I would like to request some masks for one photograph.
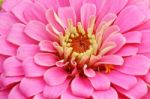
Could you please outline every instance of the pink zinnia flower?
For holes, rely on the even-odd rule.
[[[5,0],[1,6],[0,17],[0,99],[68,99],[141,99],[149,99],[150,95],[149,83],[150,83],[150,22],[150,17],[149,0]]]

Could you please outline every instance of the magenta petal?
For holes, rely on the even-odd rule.
[[[42,67],[34,63],[34,61],[32,57],[28,57],[30,58],[26,58],[23,62],[22,64],[24,72],[27,77],[36,77],[43,76],[43,75],[47,69],[47,68]]]
[[[115,89],[111,88],[110,89],[102,91],[95,91],[92,96],[94,99],[110,99],[111,96],[111,99],[118,99],[118,95]]]
[[[58,67],[54,67],[52,68],[51,68],[47,71],[46,72],[44,75],[44,79],[46,82],[48,84],[52,86],[57,85],[64,83],[67,78],[68,75],[67,74],[63,69],[63,68]]]
[[[48,32],[46,30],[46,25],[45,25],[39,21],[33,21],[33,20],[29,22],[25,28],[24,32],[31,38],[38,41],[45,40],[50,40],[50,36]]]
[[[10,92],[8,96],[8,99],[26,99],[28,98],[24,96],[19,89],[18,85],[17,85],[14,87],[13,88]]]
[[[12,57],[10,57],[5,60],[3,64],[3,73],[7,76],[17,76],[24,75],[22,68],[22,66],[20,65],[22,65],[20,61],[14,56]]]
[[[110,88],[110,81],[109,80],[104,74],[100,73],[96,73],[96,76],[94,77],[90,77],[88,78],[95,89],[96,90],[105,90]]]
[[[16,45],[29,44],[37,42],[31,39],[26,35],[25,35],[24,31],[25,25],[24,24],[16,23],[18,24],[14,24],[11,29],[7,37],[7,40],[12,43]]]
[[[3,36],[0,36],[0,54],[5,55],[11,56],[16,54],[16,51],[17,47],[5,40],[7,39]]]
[[[49,99],[56,99],[67,89],[69,82],[69,80],[66,80],[66,81],[59,85],[55,86],[45,86],[43,94],[44,96],[45,97]]]
[[[35,55],[34,58],[35,63],[39,65],[48,67],[53,66],[55,65],[58,60],[58,57],[53,54],[49,53],[39,53]]]
[[[112,71],[107,75],[111,82],[116,85],[127,90],[131,88],[135,85],[136,85],[137,81],[136,77],[129,75],[121,73],[117,71]]]
[[[53,42],[44,40],[42,42],[41,40],[39,44],[40,48],[41,51],[52,52],[56,52],[56,50],[53,45]]]
[[[143,80],[139,79],[137,84],[132,88],[129,90],[124,90],[120,88],[117,88],[118,91],[126,96],[130,99],[144,99],[142,97],[146,95],[148,91],[147,85]]]
[[[150,59],[142,55],[136,55],[129,57],[125,58],[125,61],[122,67],[118,68],[116,68],[117,70],[123,73],[129,74],[132,75],[144,75],[148,73],[150,66]],[[136,65],[135,63],[136,61]]]
[[[120,13],[118,17],[115,22],[115,24],[119,26],[121,30],[121,32],[124,32],[129,30],[137,26],[143,22],[145,17],[145,15],[141,12],[140,8],[139,10],[136,6],[129,6],[125,8],[120,12]]]
[[[76,15],[74,9],[71,7],[59,7],[58,12],[58,14],[60,18],[64,23],[66,26],[67,28],[68,24],[68,21],[69,19],[72,20],[73,24],[76,25]]]
[[[39,47],[37,45],[29,44],[24,44],[26,45],[22,45],[18,48],[17,53],[17,58],[21,60],[23,60],[27,58],[28,57],[32,57],[37,53],[39,52]]]
[[[82,78],[78,76],[77,76],[72,80],[71,85],[71,89],[73,94],[77,96],[83,97],[87,97],[91,96],[91,95],[93,92],[93,88],[90,82],[87,78]],[[84,89],[84,91],[80,91],[83,90]]]
[[[22,93],[28,97],[33,96],[43,91],[45,83],[44,82],[42,78],[24,78],[21,82],[19,86],[19,87],[21,91],[22,92],[24,92]]]
[[[96,14],[96,6],[93,4],[84,4],[81,8],[81,19],[82,25],[86,28],[88,24],[89,19],[91,16],[95,16]]]

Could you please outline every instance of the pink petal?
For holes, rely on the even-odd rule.
[[[123,9],[125,10],[122,10],[115,22],[115,24],[119,26],[121,30],[121,32],[124,32],[129,30],[137,26],[142,23],[145,17],[141,11],[135,6],[129,6],[125,8]]]
[[[150,71],[144,76],[144,80],[148,83],[150,83]]]
[[[68,75],[67,74],[63,69],[64,68],[56,67],[52,67],[54,68],[50,68],[44,75],[44,79],[46,82],[48,84],[52,86],[61,84],[65,82],[67,78]]]
[[[123,73],[129,74],[132,75],[144,75],[148,73],[150,66],[150,62],[149,58],[146,57],[142,55],[137,55],[129,57],[128,57],[124,59],[125,61],[122,67],[118,68],[116,68],[117,70]],[[136,61],[136,65],[135,63]]]
[[[25,9],[31,8],[30,7],[32,3],[30,0],[24,0],[20,2],[15,6],[15,7],[11,9],[11,11],[21,22],[26,23],[28,22],[26,21],[23,14]]]
[[[6,38],[4,36],[0,36],[0,54],[5,55],[12,56],[16,54],[16,51],[17,47],[13,45],[7,41],[6,42]]]
[[[46,11],[46,17],[49,23],[60,32],[63,32],[64,30],[64,25],[61,21],[60,19],[55,12],[51,9],[50,9]],[[56,18],[56,16],[57,16],[57,17]]]
[[[11,57],[10,57],[5,60],[3,64],[3,73],[7,76],[17,76],[24,75],[22,68],[21,63],[15,56]]]
[[[8,99],[9,89],[5,90],[0,91],[0,95],[1,99]]]
[[[89,19],[91,16],[95,16],[96,14],[96,6],[93,4],[84,4],[81,8],[81,13],[80,11],[81,15],[81,19],[82,25],[86,28],[88,24],[89,20]]]
[[[137,84],[132,88],[129,90],[124,90],[120,88],[117,88],[118,91],[126,96],[130,99],[140,99],[147,94],[148,90],[147,85],[143,80],[139,79]]]
[[[111,82],[116,85],[127,90],[128,90],[134,86],[136,85],[137,81],[136,77],[121,73],[117,71],[112,71],[107,75]]]
[[[34,96],[33,99],[44,99],[44,98],[43,94],[38,94]]]
[[[14,87],[13,88],[10,92],[8,96],[8,99],[26,99],[28,98],[24,96],[19,89],[18,85],[17,85]]]
[[[86,99],[84,98],[78,97],[72,94],[71,90],[70,89],[69,87],[65,92],[61,94],[61,99],[68,99],[66,98],[71,99]]]
[[[5,35],[9,33],[9,30],[13,24],[17,23],[18,21],[11,13],[7,12],[1,12],[0,15],[0,35]]]
[[[94,99],[110,99],[111,96],[111,99],[118,99],[118,95],[115,89],[111,88],[110,89],[102,91],[95,91],[92,96]]]
[[[69,0],[70,2],[70,6],[73,7],[76,13],[77,19],[77,21],[80,21],[80,10],[83,0]]]
[[[38,2],[36,2],[30,6],[30,8],[24,10],[24,14],[23,12],[25,18],[28,22],[32,20],[37,20],[44,23],[47,23],[45,16],[45,14],[46,8]]]
[[[134,31],[130,32],[123,34],[126,39],[126,43],[141,43],[142,37],[142,36],[141,32],[137,31]]]
[[[77,76],[72,80],[71,85],[71,89],[73,94],[77,96],[86,97],[92,96],[91,95],[93,92],[93,88],[90,82],[87,78],[82,78],[78,76]],[[83,90],[85,91],[80,91]]]
[[[84,73],[87,77],[94,77],[96,74],[94,70],[90,68],[87,68],[87,65],[86,65],[83,67]]]
[[[22,93],[28,97],[33,96],[43,91],[45,83],[44,82],[42,79],[43,78],[24,78],[21,82],[19,86],[19,87],[21,91],[22,92],[24,92]]]
[[[3,63],[7,57],[2,55],[0,55],[0,73],[2,73],[3,72],[2,67],[3,67]]]
[[[76,25],[76,15],[74,9],[71,7],[59,7],[58,12],[58,14],[61,20],[63,21],[67,28],[68,24],[68,20],[71,19],[72,20],[74,25]]]
[[[17,53],[17,58],[21,60],[23,60],[28,57],[31,57],[32,55],[32,57],[37,53],[39,52],[39,47],[37,45],[27,44],[26,45],[22,45],[18,48]]]
[[[39,21],[30,21],[27,25],[24,31],[29,37],[33,39],[38,41],[45,40],[50,40],[50,36],[46,30],[46,26],[42,23]]]
[[[28,57],[30,58],[26,58],[23,62],[22,64],[24,72],[27,77],[34,77],[43,76],[43,75],[47,69],[48,68],[46,68],[39,66],[38,65],[34,63],[34,61],[32,57]]]
[[[115,53],[116,55],[123,56],[129,56],[136,55],[138,53],[138,49],[137,45],[131,44],[127,44],[123,46],[120,50]]]
[[[54,66],[58,60],[58,57],[56,55],[49,53],[39,53],[35,55],[34,59],[35,63],[39,64],[37,65],[46,66],[47,67]]]
[[[115,34],[113,35],[108,37],[105,41],[106,44],[108,41],[114,42],[116,45],[116,47],[111,50],[110,53],[114,53],[118,51],[124,44],[125,46],[126,41],[125,37],[121,34]]]
[[[104,74],[100,73],[96,73],[96,76],[94,77],[90,77],[88,78],[95,89],[96,90],[105,90],[110,88],[110,81],[109,80]]]
[[[11,29],[10,32],[7,37],[7,40],[12,43],[16,45],[28,44],[33,43],[37,43],[35,41],[31,39],[26,35],[25,35],[24,31],[25,25],[24,24],[16,23],[18,24],[14,24]]]
[[[142,40],[139,46],[139,53],[141,53],[150,52],[150,39],[149,41],[150,35],[150,30],[143,30],[142,32],[141,30],[142,36]]]
[[[5,0],[5,3],[4,1],[2,7],[5,11],[9,11],[21,1],[22,0]]]
[[[12,84],[20,82],[20,81],[22,78],[22,76],[16,76],[8,77],[10,76],[5,77],[5,76],[1,74],[0,79],[1,80],[3,85],[6,86],[8,86]]]
[[[43,94],[45,95],[43,96],[49,99],[56,99],[67,89],[69,82],[69,80],[66,80],[66,81],[59,85],[55,86],[45,86]]]
[[[144,99],[149,99],[150,95],[150,88],[148,92],[143,98]]]
[[[53,42],[44,40],[45,41],[40,41],[39,45],[40,47],[41,52],[42,51],[51,52],[56,52],[56,50],[53,45]]]
[[[64,7],[65,6],[69,6],[70,4],[69,5],[69,0],[58,0],[60,5],[60,6]]]
[[[99,59],[99,61],[95,64],[96,66],[100,64],[107,64],[118,65],[122,65],[124,61],[122,57],[117,55],[105,55],[107,56],[103,56],[103,57]]]

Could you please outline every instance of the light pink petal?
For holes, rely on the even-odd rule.
[[[11,9],[11,11],[21,22],[26,23],[27,23],[26,19],[25,18],[23,12],[24,14],[24,10],[30,8],[30,7],[32,3],[30,0],[24,0],[20,2],[15,6],[15,7]]]
[[[45,25],[39,21],[30,21],[27,25],[24,31],[29,37],[33,39],[38,41],[45,40],[50,40],[50,36],[46,30],[46,25]]]
[[[94,77],[90,77],[88,78],[95,89],[96,90],[105,90],[110,88],[110,81],[109,80],[104,74],[100,73],[96,73],[96,76]]]
[[[80,21],[80,9],[82,5],[83,0],[69,0],[70,2],[70,6],[73,7],[76,13],[77,19],[77,21]]]
[[[23,12],[25,18],[28,22],[32,20],[37,20],[44,23],[47,23],[45,16],[45,13],[46,9],[43,5],[38,2],[36,4],[36,2],[30,6],[30,8],[24,10],[24,14]]]
[[[85,99],[74,95],[73,95],[69,87],[65,92],[61,94],[61,99],[68,99],[66,98],[71,99]]]
[[[76,15],[74,9],[71,7],[59,7],[58,10],[58,14],[60,18],[64,23],[66,26],[67,28],[68,24],[68,20],[72,20],[73,24],[76,25]]]
[[[111,96],[111,99],[118,99],[118,95],[115,89],[111,88],[110,89],[102,91],[95,91],[92,96],[94,99],[110,99]]]
[[[142,32],[141,30],[142,36],[142,40],[139,46],[139,53],[141,53],[150,52],[150,30],[143,30]]]
[[[124,89],[128,90],[134,86],[136,85],[137,81],[136,77],[129,75],[121,73],[117,71],[112,71],[106,76],[110,79],[111,83],[112,83]]]
[[[147,94],[142,98],[144,99],[149,99],[150,95],[150,89],[149,89]]]
[[[90,82],[87,78],[84,78],[77,76],[72,80],[71,85],[71,89],[73,94],[77,96],[86,97],[87,97],[91,96],[93,92],[93,88]],[[84,91],[80,91],[83,90],[84,89]]]
[[[95,77],[96,73],[93,69],[89,68],[88,69],[86,64],[83,68],[84,74],[88,77]]]
[[[127,7],[123,10],[121,12],[115,22],[115,24],[119,26],[121,30],[121,32],[124,32],[129,30],[137,26],[143,22],[145,17],[143,13],[135,6],[129,6]]]
[[[132,88],[129,90],[124,90],[120,88],[117,88],[118,91],[126,96],[130,99],[142,99],[142,97],[146,95],[148,91],[147,85],[143,80],[139,79],[137,84]]]
[[[14,24],[11,29],[7,37],[7,40],[12,43],[16,45],[29,44],[33,44],[37,42],[33,40],[28,37],[24,32],[25,25],[24,24],[16,23],[18,24]]]
[[[44,99],[44,97],[42,93],[40,94],[38,94],[33,97],[33,99]]]
[[[101,58],[99,60],[95,65],[103,64],[107,64],[118,65],[122,65],[124,61],[122,57],[117,55],[108,55],[104,56]]]
[[[45,80],[47,84],[52,86],[61,84],[65,82],[67,78],[67,76],[68,76],[66,71],[64,70],[63,69],[63,68],[58,67],[54,67],[52,68],[51,68],[47,71],[46,72],[44,75],[44,80]]]
[[[56,12],[57,10],[60,5],[59,6],[59,1],[57,0],[37,0],[47,8],[53,8]]]
[[[116,55],[123,56],[129,56],[136,55],[138,52],[138,46],[133,44],[127,44],[123,46],[120,50],[115,53]]]
[[[5,11],[9,11],[21,1],[22,0],[5,0],[5,3],[4,1],[2,7]]]
[[[1,80],[3,85],[6,86],[8,86],[15,83],[20,82],[20,80],[24,77],[20,76],[16,76],[12,77],[14,76],[10,77],[9,76],[5,77],[4,75],[2,75],[0,76],[0,80]]]
[[[69,80],[66,80],[66,81],[59,85],[55,86],[45,86],[43,93],[44,97],[45,97],[49,99],[56,99],[67,89],[69,82]]]
[[[37,53],[39,52],[39,47],[37,45],[29,44],[24,44],[26,45],[22,45],[18,48],[17,53],[17,58],[21,60],[23,60],[28,57],[31,57],[32,55],[32,57]]]
[[[10,13],[8,12],[1,12],[0,15],[0,35],[7,35],[9,32],[10,27],[11,29],[11,26],[17,22],[19,21]]]
[[[128,57],[124,59],[125,61],[122,67],[118,68],[116,68],[117,70],[123,73],[124,73],[132,75],[144,75],[148,73],[150,66],[150,59],[142,55],[136,55],[134,56]]]
[[[142,37],[142,36],[141,32],[137,31],[134,31],[130,32],[123,34],[126,39],[126,43],[141,43]]]
[[[28,57],[30,58],[26,58],[23,62],[22,64],[25,75],[25,76],[30,77],[36,77],[43,76],[43,75],[47,69],[47,68],[42,67],[34,63],[34,61],[32,57]]]
[[[83,4],[88,3],[92,4],[92,3],[96,5],[96,9],[97,15],[101,12],[106,2],[106,0],[82,0],[84,1]]]
[[[15,56],[11,57],[10,57],[5,60],[3,64],[3,73],[7,76],[17,76],[24,75],[22,68],[21,63]]]
[[[53,42],[44,40],[42,42],[41,40],[39,44],[40,48],[41,51],[52,52],[56,52],[56,50],[53,45]]]
[[[8,96],[8,99],[26,99],[28,98],[24,96],[19,89],[18,85],[17,85],[14,87],[13,88],[10,92]]]
[[[91,16],[95,16],[96,14],[96,6],[93,4],[84,4],[81,8],[81,13],[80,11],[81,15],[81,19],[82,25],[86,28],[88,24],[89,20]]]
[[[58,60],[58,57],[56,55],[49,53],[39,53],[35,55],[34,60],[36,64],[43,66],[49,67],[50,66],[54,66]]]
[[[17,47],[5,40],[7,39],[3,36],[0,36],[0,54],[5,55],[12,56],[16,54],[16,51]]]
[[[110,53],[114,53],[118,51],[124,44],[125,46],[126,41],[125,37],[121,34],[115,34],[111,36],[111,34],[105,41],[106,44],[108,41],[114,42],[116,45],[116,47],[111,50]]]
[[[55,11],[52,9],[50,9],[46,11],[46,17],[48,22],[56,29],[60,32],[63,32],[64,30],[64,25],[60,19],[57,15]]]
[[[24,78],[21,82],[19,86],[19,89],[22,91],[20,92],[24,92],[22,93],[28,97],[33,96],[43,91],[45,83],[44,82],[42,78]]]

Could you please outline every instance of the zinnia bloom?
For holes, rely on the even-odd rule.
[[[150,94],[149,84],[150,82],[150,26],[150,17],[149,0],[4,0],[1,7],[0,16],[0,99],[150,99]]]

